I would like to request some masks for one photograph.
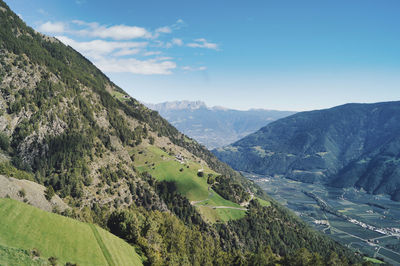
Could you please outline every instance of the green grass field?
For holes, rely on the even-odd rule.
[[[364,260],[367,261],[371,262],[375,264],[383,264],[385,263],[380,260],[373,258],[368,257],[364,257]]]
[[[213,223],[218,222],[226,222],[230,220],[233,220],[242,218],[245,216],[246,212],[242,210],[228,209],[214,209],[211,207],[198,205],[196,207],[201,215],[209,222]]]
[[[245,216],[245,210],[227,209],[215,209],[211,207],[222,206],[241,208],[241,206],[223,198],[217,193],[211,189],[207,183],[207,174],[217,175],[218,174],[207,167],[203,166],[196,162],[188,161],[183,165],[172,156],[160,149],[153,146],[149,146],[145,148],[140,148],[143,152],[135,157],[135,167],[140,172],[148,172],[158,180],[162,180],[171,181],[175,183],[179,192],[188,198],[198,209],[203,218],[210,222],[225,222],[229,220],[241,218]],[[198,169],[203,169],[204,177],[197,177]],[[152,162],[150,165],[148,162]]]
[[[45,260],[41,258],[32,258],[30,252],[26,250],[0,246],[0,265],[5,265],[32,266],[43,266],[48,265],[47,260]]]
[[[268,201],[262,199],[258,197],[256,197],[256,198],[262,206],[266,206],[267,207],[271,205],[272,204]]]
[[[47,258],[52,256],[58,258],[58,262],[63,265],[67,262],[77,263],[80,265],[141,265],[142,263],[134,248],[127,243],[97,226],[91,225],[58,215],[46,212],[26,204],[9,199],[0,199],[0,245],[13,248],[18,248],[30,251],[35,248],[39,250],[43,258]]]
[[[117,91],[114,91],[110,94],[114,97],[121,101],[126,101],[130,99],[130,97],[125,97],[126,95],[122,93]]]

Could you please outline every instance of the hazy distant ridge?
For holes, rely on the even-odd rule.
[[[157,111],[178,129],[187,135],[195,139],[210,149],[223,146],[231,143],[247,135],[252,133],[271,122],[294,113],[290,111],[281,111],[261,109],[252,109],[245,111],[236,110],[218,106],[212,107],[208,107],[203,101],[175,101],[156,104],[144,104],[149,108]]]

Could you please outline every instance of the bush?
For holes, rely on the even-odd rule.
[[[9,149],[10,143],[9,138],[5,133],[1,132],[0,135],[0,149],[5,150],[3,151],[7,151]]]
[[[25,198],[26,194],[25,190],[24,189],[20,189],[22,190],[19,190],[18,195],[23,198]]]
[[[40,251],[36,248],[33,248],[31,252],[33,257],[40,257],[41,255]]]
[[[24,179],[32,181],[34,181],[34,179],[33,175],[25,171],[20,170],[16,168],[8,162],[3,162],[5,163],[0,163],[0,174],[18,179]]]
[[[55,192],[52,186],[50,184],[50,186],[46,188],[45,193],[45,197],[49,202],[52,199],[55,194]]]
[[[202,171],[198,171],[197,176],[200,177],[204,177],[204,172]]]
[[[59,260],[55,257],[50,257],[48,260],[50,264],[50,265],[55,266],[57,265],[57,260]]]

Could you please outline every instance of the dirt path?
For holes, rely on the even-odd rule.
[[[210,186],[208,189],[210,191],[209,194],[207,198],[203,200],[195,201],[191,201],[190,203],[191,205],[195,205],[206,201],[210,199],[210,197],[215,193],[211,190],[210,190]]]
[[[191,205],[195,205],[206,201],[208,200],[208,198],[203,200],[197,201],[191,201],[190,203]]]
[[[104,243],[97,229],[93,224],[89,224],[90,228],[91,228],[93,233],[100,248],[109,266],[115,266],[115,263],[114,263],[110,253],[109,252]]]
[[[252,199],[253,201],[254,196],[255,195],[251,193],[250,195],[250,199],[247,201],[245,201],[239,204],[242,206],[246,206],[246,208],[249,204]]]
[[[205,206],[208,207],[215,209],[231,209],[240,210],[247,211],[247,208],[232,207],[228,206]]]

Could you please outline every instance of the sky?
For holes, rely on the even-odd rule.
[[[56,38],[80,52],[110,77],[112,81],[138,100],[149,103],[179,100],[201,100],[212,106],[222,106],[241,110],[257,108],[300,111],[326,108],[351,102],[400,101],[400,0],[336,0],[332,1],[310,0],[240,0],[167,0],[126,1],[80,0],[6,0],[7,4],[30,26],[39,31]]]

